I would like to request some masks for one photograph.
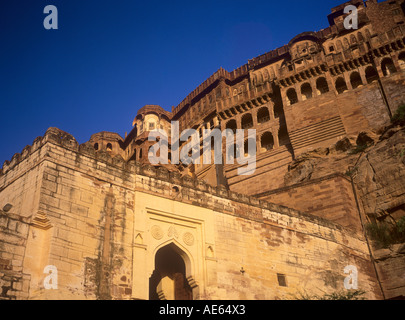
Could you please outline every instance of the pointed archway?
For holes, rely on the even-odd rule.
[[[155,269],[149,281],[149,300],[193,300],[193,291],[187,279],[186,262],[184,259],[185,255],[175,244],[172,243],[165,246],[157,251],[155,257]]]

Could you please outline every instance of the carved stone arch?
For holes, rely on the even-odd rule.
[[[347,91],[348,89],[347,84],[344,78],[343,77],[339,77],[336,79],[335,86],[336,90],[338,94],[341,94]]]
[[[310,83],[308,81],[301,86],[301,90],[302,100],[304,100],[304,101],[312,98],[313,96],[313,91]]]
[[[365,36],[367,40],[370,40],[371,38],[371,34],[369,30],[370,29],[365,29]]]
[[[184,263],[184,275],[187,283],[185,284],[191,289],[192,293],[192,299],[199,299],[199,287],[196,281],[195,275],[196,273],[196,269],[192,255],[186,248],[175,239],[171,239],[171,240],[164,242],[157,246],[153,252],[151,264],[151,269],[149,273],[152,281],[152,279],[158,270],[154,270],[159,266],[156,266],[157,256],[161,250],[170,250],[181,258]],[[161,287],[162,285],[160,282],[158,285],[158,291],[159,299],[168,299],[165,296]],[[150,286],[149,291],[154,290],[154,288]]]
[[[268,107],[266,106],[264,106],[260,108],[257,113],[257,122],[260,124],[270,121],[270,111]]]
[[[363,85],[363,83],[360,75],[358,71],[353,71],[350,75],[350,81],[353,89],[355,89]]]
[[[382,59],[381,64],[381,68],[384,76],[388,76],[392,74],[397,72],[397,71],[392,59],[389,57],[385,57],[387,58]]]
[[[178,241],[174,239],[170,239],[170,240],[164,242],[157,246],[153,252],[153,259],[155,259],[156,253],[161,249],[165,247],[169,246],[175,250],[183,259],[186,265],[186,268],[187,276],[190,276],[195,272],[194,267],[194,262],[191,253]]]
[[[265,152],[274,149],[275,143],[273,135],[273,133],[269,131],[266,131],[260,135],[260,144],[261,152]]]
[[[343,50],[343,45],[341,40],[337,40],[336,47],[337,45],[337,51],[339,52]]]
[[[270,81],[270,78],[269,73],[267,69],[264,69],[263,76],[264,74],[264,81],[266,82]]]
[[[254,86],[257,86],[258,80],[258,78],[256,74],[253,74],[252,77],[252,81]]]
[[[225,127],[225,129],[229,129],[233,131],[234,134],[236,134],[237,126],[237,121],[234,119],[230,119],[232,120],[227,121]]]
[[[373,82],[378,80],[379,78],[377,70],[372,66],[368,66],[365,70],[365,75],[367,83],[369,84]]]
[[[244,114],[241,121],[242,125],[242,129],[248,129],[253,128],[254,123],[253,120],[253,115],[251,113],[247,113],[245,114]]]
[[[215,255],[214,251],[213,246],[209,245],[207,248],[206,252],[206,256],[209,258],[214,258],[215,256]]]
[[[357,36],[359,44],[360,43],[361,43],[365,41],[364,37],[362,33],[363,32],[358,32]]]
[[[273,67],[270,67],[270,77],[273,79],[276,77],[275,72]]]
[[[316,85],[317,91],[319,95],[329,92],[329,86],[325,77],[319,77],[316,82]]]
[[[298,97],[295,89],[293,88],[289,88],[286,93],[287,99],[287,103],[288,105],[292,105],[298,103]]]
[[[357,39],[355,35],[353,33],[350,37],[350,42],[352,45],[357,43]]]
[[[348,49],[350,46],[349,40],[346,38],[344,38],[343,41],[343,47],[344,49]]]
[[[258,85],[259,85],[263,84],[264,80],[262,72],[259,71],[258,74]]]
[[[144,241],[141,233],[138,233],[135,239],[135,243],[141,245],[145,244],[144,243]]]

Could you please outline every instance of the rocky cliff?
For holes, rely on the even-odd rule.
[[[379,134],[368,132],[363,133],[356,137],[345,137],[332,147],[314,150],[301,156],[290,165],[289,171],[285,176],[285,187],[294,186],[301,183],[313,181],[332,174],[343,174],[352,181],[354,193],[360,214],[364,233],[370,224],[378,225],[382,224],[393,225],[405,217],[405,127],[401,125],[392,125],[381,130]],[[393,243],[385,245],[385,249],[376,245],[375,241],[369,237],[370,249],[387,299],[405,296],[405,252],[403,244]]]

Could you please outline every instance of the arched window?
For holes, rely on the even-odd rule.
[[[257,81],[257,85],[262,85],[264,81],[264,80],[263,76],[261,72],[258,73]]]
[[[110,143],[108,143],[106,149],[107,147],[107,151],[112,151],[112,144]]]
[[[276,77],[275,74],[274,69],[272,66],[270,69],[270,76],[271,78],[275,78]]]
[[[365,41],[365,40],[362,33],[360,31],[357,36],[359,44],[360,43],[361,43]]]
[[[398,59],[399,65],[401,69],[401,70],[405,70],[405,52],[403,52],[399,55]]]
[[[353,88],[354,89],[358,88],[359,87],[363,84],[361,78],[360,74],[357,72],[353,72],[350,76],[350,81]]]
[[[348,49],[350,46],[350,44],[347,38],[344,38],[343,45],[344,45],[344,49]]]
[[[344,79],[345,78],[339,77],[336,81],[335,86],[338,93],[339,94],[341,94],[348,90],[347,84],[346,83]]]
[[[265,82],[269,81],[270,77],[269,78],[269,73],[267,69],[265,69],[264,72],[264,80]]]
[[[366,68],[365,72],[367,83],[369,84],[373,82],[378,80],[379,78],[378,74],[375,68],[371,66],[370,66]]]
[[[264,107],[260,109],[257,114],[258,123],[262,124],[263,123],[270,121],[270,115],[269,111],[267,107]]]
[[[267,132],[263,134],[261,138],[261,151],[263,152],[272,150],[274,147],[274,141],[272,133],[268,132]]]
[[[252,156],[256,155],[257,149],[256,140],[251,138],[249,139],[247,139],[244,144],[244,151],[245,157]],[[249,148],[250,146],[251,150],[249,150]]]
[[[142,159],[143,155],[142,149],[140,149],[139,152],[139,159]]]
[[[397,71],[393,62],[390,58],[386,58],[382,61],[381,66],[381,68],[383,72],[384,76],[388,76],[392,74],[397,72]]]
[[[236,120],[231,120],[227,122],[226,125],[226,129],[228,129],[232,130],[235,135],[236,133],[237,128],[237,124]]]
[[[356,36],[355,35],[351,35],[350,40],[351,44],[356,44],[357,42]]]
[[[309,99],[312,98],[312,89],[310,84],[308,83],[306,83],[302,85],[301,90],[302,98],[304,101]]]
[[[318,92],[318,94],[323,94],[329,92],[329,87],[327,81],[324,77],[322,77],[317,80],[316,84]]]
[[[297,93],[296,93],[295,89],[291,88],[287,91],[288,105],[292,105],[297,103],[298,101]]]
[[[97,152],[99,149],[99,144],[97,143],[94,144],[94,148]]]
[[[251,114],[247,114],[242,117],[242,129],[249,129],[253,127],[253,119]]]

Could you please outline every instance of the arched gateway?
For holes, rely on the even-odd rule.
[[[193,300],[193,291],[188,282],[187,277],[187,261],[184,259],[188,260],[186,254],[178,247],[172,243],[158,250],[155,256],[155,269],[149,280],[149,300]]]

